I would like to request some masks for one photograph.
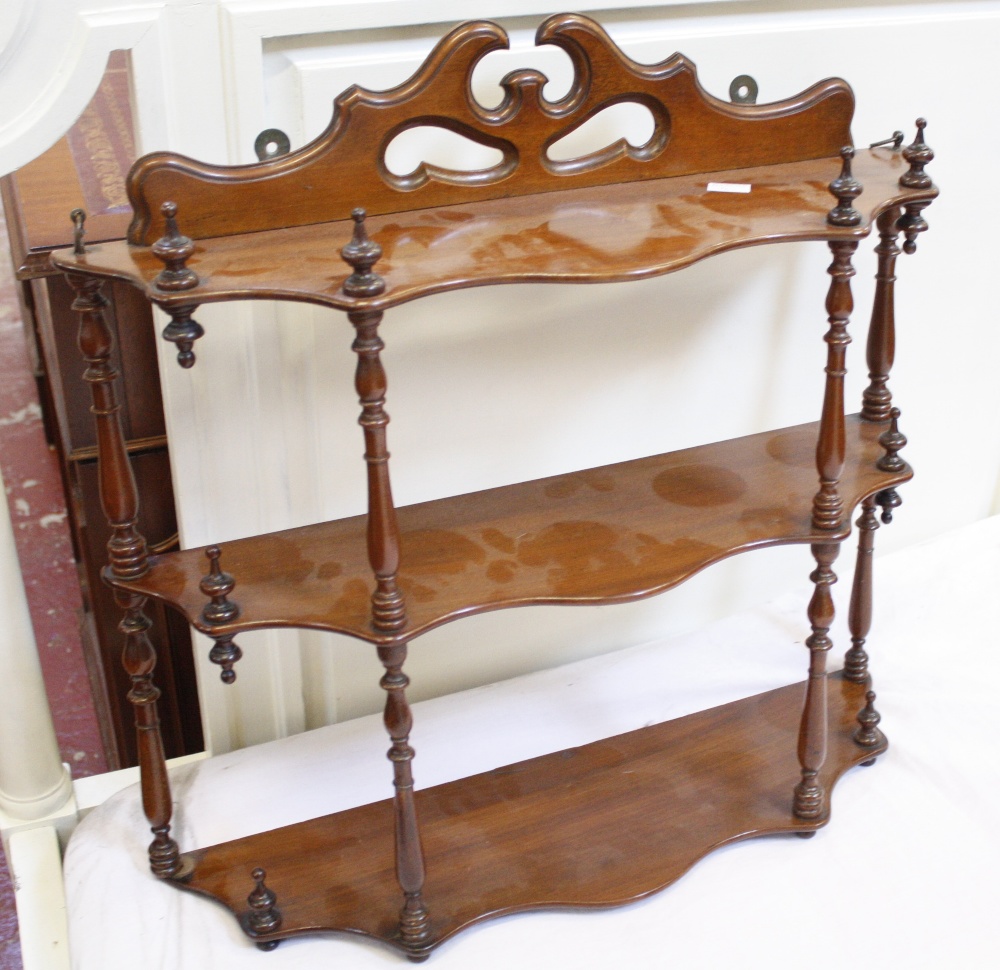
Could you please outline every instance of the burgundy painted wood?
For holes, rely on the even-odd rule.
[[[203,330],[191,316],[201,303],[250,298],[298,299],[344,311],[352,328],[368,497],[367,515],[179,552],[148,555],[134,527],[137,508],[104,371],[94,381],[110,516],[118,531],[106,577],[120,598],[133,645],[137,712],[152,711],[140,616],[147,597],[166,603],[215,640],[212,656],[231,682],[240,632],[282,625],[336,631],[373,644],[382,663],[393,799],[181,856],[168,837],[169,795],[152,717],[143,713],[156,872],[227,905],[262,949],[290,935],[331,930],[369,935],[419,960],[464,926],[505,913],[544,907],[616,905],[665,887],[709,851],[730,841],[777,832],[811,835],[829,819],[831,787],[844,771],[885,751],[864,647],[871,623],[875,507],[889,517],[910,471],[887,385],[895,344],[893,291],[897,234],[909,253],[936,190],[923,169],[933,156],[919,133],[905,150],[901,138],[861,151],[851,145],[852,94],[844,82],[831,79],[774,106],[727,105],[706,94],[680,54],[651,67],[630,62],[592,20],[564,14],[545,21],[537,39],[563,47],[575,65],[576,81],[562,101],[545,101],[542,75],[528,70],[507,75],[504,103],[490,111],[472,101],[468,76],[481,56],[507,41],[493,23],[467,23],[445,37],[410,81],[386,93],[352,88],[338,99],[331,128],[303,150],[256,165],[222,169],[163,152],[139,160],[128,179],[136,214],[127,245],[101,243],[55,256],[83,293],[94,294],[102,278],[128,281],[172,316],[165,333],[187,368]],[[392,497],[385,403],[388,385],[379,330],[385,311],[403,302],[460,287],[517,282],[573,283],[635,280],[671,272],[719,252],[762,243],[813,240],[830,247],[824,395],[818,422],[397,509]],[[659,594],[725,557],[789,542],[809,545],[814,559],[807,683],[429,790],[415,790],[405,656],[419,634],[478,612],[538,604],[607,604]],[[501,164],[472,174],[423,165],[409,177],[394,176],[384,165],[385,147],[397,134],[417,125],[439,126],[501,150]],[[877,285],[867,352],[870,382],[860,415],[845,415],[844,392],[854,254],[877,224]],[[638,150],[621,142],[582,158],[555,162],[550,146],[605,107],[624,101],[643,103],[654,116],[654,135]],[[836,559],[860,504],[858,563],[848,615],[853,640],[845,673],[827,676]],[[709,181],[751,183],[747,195],[710,192]],[[95,296],[80,300],[84,330],[97,326]]]

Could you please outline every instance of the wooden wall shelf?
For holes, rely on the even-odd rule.
[[[554,906],[616,905],[661,889],[714,847],[775,831],[809,835],[828,820],[830,791],[842,772],[885,751],[865,648],[871,617],[871,560],[879,506],[888,523],[912,470],[898,454],[905,444],[888,384],[895,341],[893,298],[898,237],[912,253],[936,189],[923,169],[933,156],[918,120],[915,141],[855,150],[849,133],[854,98],[844,81],[827,80],[798,96],[772,105],[728,105],[705,93],[680,54],[654,66],[631,62],[591,20],[564,14],[542,24],[537,41],[562,46],[576,65],[576,83],[560,102],[545,101],[538,72],[516,71],[504,80],[504,103],[488,111],[471,99],[469,77],[478,59],[506,40],[495,24],[467,23],[446,36],[411,80],[389,92],[347,91],[327,132],[297,152],[256,165],[226,168],[160,152],[137,161],[127,183],[135,215],[126,243],[77,244],[54,258],[75,288],[97,425],[105,504],[113,530],[105,576],[121,603],[143,770],[144,807],[154,834],[149,863],[155,875],[224,902],[263,949],[295,934],[333,930],[375,936],[417,961],[464,926],[503,913]],[[391,494],[380,323],[386,308],[446,290],[515,282],[590,283],[639,279],[671,272],[724,250],[805,239],[830,246],[823,412],[815,423],[396,509]],[[414,791],[405,659],[409,641],[436,626],[487,610],[543,603],[611,603],[660,593],[729,555],[789,542],[809,544],[815,561],[806,683],[421,792]],[[253,298],[296,299],[344,311],[353,328],[368,491],[367,515],[175,553],[151,555],[137,529],[138,499],[121,430],[100,285],[106,279],[128,282],[171,316],[163,335],[177,345],[179,364],[191,368],[203,330],[193,316],[201,303]],[[185,854],[170,835],[172,805],[156,727],[156,694],[143,605],[149,598],[168,604],[216,642],[210,655],[231,684],[242,631],[272,626],[328,629],[374,644],[382,664],[394,799]],[[501,164],[472,174],[423,165],[404,178],[387,171],[383,152],[397,133],[420,124],[445,128],[501,151]],[[859,415],[844,416],[844,380],[854,252],[877,226],[877,290],[866,351],[870,379]],[[619,142],[579,159],[554,162],[548,148],[602,109],[624,101],[643,103],[654,116],[654,134],[639,148]],[[835,561],[860,504],[859,549],[849,615],[852,642],[842,674],[827,679]],[[722,192],[712,183],[738,183],[747,191]]]

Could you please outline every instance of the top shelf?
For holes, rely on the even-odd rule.
[[[508,45],[503,29],[485,20],[462,24],[442,40],[408,81],[386,92],[351,87],[336,99],[332,123],[317,139],[293,153],[248,166],[212,165],[164,151],[145,156],[130,171],[127,188],[135,214],[126,243],[94,244],[81,254],[61,252],[53,260],[60,268],[127,280],[167,310],[233,299],[260,298],[304,301],[346,310],[380,310],[439,291],[496,283],[621,281],[665,274],[718,252],[769,242],[850,239],[867,235],[882,211],[933,199],[938,192],[923,172],[899,186],[907,165],[898,147],[857,150],[853,170],[864,191],[831,225],[832,184],[841,174],[841,150],[850,146],[854,97],[845,81],[829,78],[786,100],[764,105],[730,104],[702,89],[693,64],[679,53],[651,66],[634,62],[591,20],[571,13],[546,19],[537,32],[536,43],[561,47],[574,66],[571,89],[555,102],[545,98],[546,76],[528,68],[504,76],[500,105],[485,107],[473,97],[473,71],[485,55]],[[500,155],[492,167],[467,172],[422,162],[405,176],[390,171],[385,155],[399,134],[417,128],[447,130]],[[569,160],[560,156],[560,142],[607,109],[626,102],[639,105],[652,117],[652,135],[639,147],[621,139]],[[367,232],[381,246],[377,286],[343,286],[350,273],[339,253],[352,236],[351,212],[364,204]],[[749,192],[710,191],[710,182],[749,186]]]
[[[365,225],[384,252],[375,269],[387,284],[383,294],[366,298],[349,298],[341,288],[350,271],[338,254],[351,237],[351,219],[199,240],[187,265],[199,275],[197,287],[173,294],[158,289],[154,282],[163,265],[148,248],[119,242],[90,245],[82,256],[64,250],[54,257],[59,266],[126,280],[143,289],[151,300],[164,306],[253,298],[298,300],[344,309],[383,309],[433,293],[462,287],[515,282],[611,282],[662,275],[719,252],[765,243],[864,237],[881,211],[913,201],[933,198],[938,191],[900,189],[898,179],[907,167],[898,150],[870,149],[858,152],[853,169],[865,192],[853,203],[863,218],[858,227],[836,228],[825,219],[834,202],[827,186],[841,170],[839,157],[451,205],[369,217]],[[749,192],[708,191],[709,182],[751,186]]]

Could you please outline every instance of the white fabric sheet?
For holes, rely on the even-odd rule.
[[[429,957],[435,970],[573,968],[802,968],[976,968],[1000,966],[998,823],[1000,819],[1000,665],[995,614],[1000,596],[1000,517],[876,561],[876,617],[868,644],[883,726],[892,746],[874,768],[849,771],[833,792],[831,824],[807,842],[794,837],[766,837],[718,850],[662,894],[616,910],[528,914],[495,920],[462,932]],[[414,705],[417,786],[427,786],[726,702],[805,678],[808,583],[769,605],[688,635]],[[286,941],[271,953],[256,950],[223,907],[156,881],[148,872],[145,852],[149,836],[135,787],[112,798],[80,824],[65,855],[65,871],[73,966],[78,970],[211,968],[215,970],[358,970],[406,966],[405,958],[374,943],[332,936]],[[210,759],[174,775],[174,833],[183,849],[203,846],[386,797],[392,792],[381,719],[369,717]],[[832,668],[848,641],[844,627],[849,583],[837,586],[839,614]],[[851,557],[846,546],[839,565],[845,574]],[[804,575],[812,561],[803,547]]]

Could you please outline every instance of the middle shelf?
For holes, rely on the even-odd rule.
[[[222,568],[236,579],[230,599],[241,607],[233,622],[207,625],[200,614],[208,599],[198,586],[208,565],[202,548],[149,557],[149,573],[133,581],[111,580],[113,586],[156,598],[180,610],[195,627],[216,636],[269,627],[303,627],[340,632],[377,644],[401,643],[457,617],[518,605],[626,602],[669,589],[709,565],[741,551],[779,544],[840,541],[850,533],[849,512],[866,496],[906,481],[913,475],[909,466],[891,474],[875,466],[884,451],[877,440],[887,426],[852,415],[846,419],[846,462],[840,489],[846,512],[838,531],[816,530],[811,523],[812,499],[819,486],[815,462],[818,422],[723,441],[684,450],[403,507],[397,511],[402,549],[398,583],[405,597],[408,619],[405,628],[388,634],[372,628],[370,598],[374,584],[367,556],[366,519],[363,515],[222,543]]]

